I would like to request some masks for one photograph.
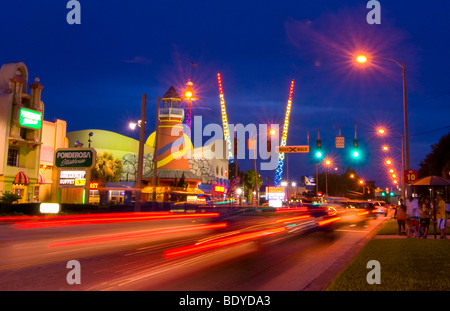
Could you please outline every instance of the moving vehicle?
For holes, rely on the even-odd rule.
[[[379,214],[383,214],[386,218],[388,211],[388,205],[383,201],[374,201],[373,204],[377,210],[378,215]]]

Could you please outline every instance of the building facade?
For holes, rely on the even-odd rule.
[[[55,167],[54,160],[56,150],[62,148],[68,148],[68,140],[66,135],[67,125],[66,121],[57,119],[52,122],[47,121],[43,121],[42,134],[42,142],[40,156],[38,181],[39,189],[37,189],[39,201],[42,202],[51,202],[55,203],[58,202],[58,187],[57,182],[58,178],[57,173],[57,168]]]
[[[44,110],[44,104],[41,100],[41,92],[43,88],[37,77],[34,83],[29,85],[30,93],[28,93],[28,69],[23,62],[3,64],[0,69],[0,196],[7,192],[11,192],[20,196],[19,203],[39,201],[39,178],[40,156],[42,141],[42,130]]]

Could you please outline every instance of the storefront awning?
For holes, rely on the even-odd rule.
[[[37,184],[45,184],[45,179],[43,175],[41,174],[43,173],[39,173],[38,177]]]
[[[13,184],[18,185],[29,185],[29,179],[27,175],[23,172],[21,170],[15,177]]]

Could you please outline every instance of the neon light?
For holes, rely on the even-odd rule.
[[[224,186],[217,186],[217,184],[214,188],[214,191],[217,192],[224,193],[225,189]]]
[[[97,182],[90,182],[89,185],[89,189],[98,189],[99,187],[99,183]]]
[[[287,105],[285,117],[283,129],[281,143],[280,141],[280,146],[286,146],[287,138],[289,123],[290,111],[291,113],[292,98],[294,86],[294,80],[292,80],[289,92],[288,100]],[[282,178],[283,169],[284,161],[284,153],[279,153],[278,159],[278,163],[275,174],[275,181],[274,179],[275,186],[279,186]]]
[[[219,89],[219,93],[221,109],[223,128],[224,134],[224,138],[226,142],[227,146],[227,150],[228,152],[227,157],[230,163],[234,162],[233,157],[233,152],[232,148],[228,122],[225,103],[222,84],[221,77],[220,73],[217,73],[218,83]]]

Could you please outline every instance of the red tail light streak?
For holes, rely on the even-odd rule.
[[[287,229],[284,227],[277,227],[279,228],[268,229],[252,232],[239,234],[239,235],[223,238],[219,239],[215,241],[210,241],[204,244],[192,245],[187,246],[169,250],[164,253],[165,258],[170,258],[184,255],[188,255],[221,247],[227,246],[241,242],[250,240],[278,233],[284,232]]]
[[[317,222],[318,226],[323,226],[337,221],[341,219],[341,217],[335,217],[327,219]]]
[[[125,213],[103,214],[88,214],[76,216],[71,216],[67,217],[63,216],[57,216],[51,220],[23,221],[14,223],[17,229],[43,228],[46,227],[69,226],[75,225],[98,224],[112,223],[129,222],[139,221],[162,220],[188,218],[201,218],[218,217],[220,213],[186,213],[186,214],[167,212],[145,212],[143,213]]]
[[[275,221],[276,223],[285,222],[297,221],[298,220],[307,219],[311,217],[311,215],[300,215],[302,216],[298,216],[285,218],[278,219]]]
[[[304,212],[308,211],[308,208],[306,207],[298,207],[294,208],[276,208],[275,214],[276,213],[283,213],[300,212]]]
[[[55,242],[48,245],[49,248],[59,247],[63,247],[96,243],[109,242],[113,241],[115,242],[123,240],[135,239],[149,237],[153,237],[168,234],[177,233],[181,233],[193,231],[216,229],[221,229],[226,227],[228,223],[218,223],[214,224],[197,225],[177,227],[161,228],[150,230],[135,232],[132,233],[116,234],[104,236],[94,237],[87,239],[67,241]]]

